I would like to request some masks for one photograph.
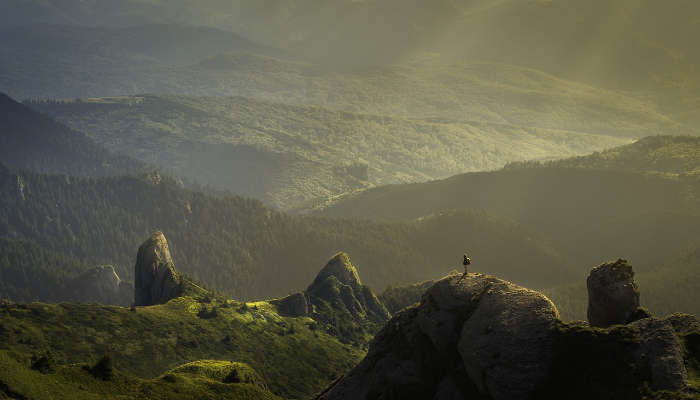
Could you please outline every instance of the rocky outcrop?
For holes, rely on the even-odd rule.
[[[310,306],[309,312],[314,319],[325,324],[331,333],[346,341],[364,342],[364,335],[373,334],[390,319],[390,314],[371,289],[361,283],[358,272],[347,254],[342,252],[335,255],[318,274],[314,281],[306,290],[305,294]]]
[[[684,363],[683,349],[672,323],[668,320],[661,320],[653,318],[646,318],[629,324],[639,332],[639,346],[634,353],[637,364],[647,366],[650,374],[649,381],[653,390],[679,391],[685,389],[688,376]]]
[[[591,271],[587,281],[589,301],[588,306],[588,320],[591,326],[598,327],[607,327],[617,324],[625,324],[631,321],[640,303],[640,295],[639,290],[634,280],[634,273],[632,268],[624,259],[619,259],[615,262],[602,264]]]
[[[182,293],[181,280],[176,270],[168,248],[167,240],[162,232],[156,232],[139,247],[135,268],[135,293],[134,300],[136,306],[146,306],[166,303],[171,299],[177,297]]]
[[[309,314],[309,306],[308,301],[304,292],[298,292],[283,298],[271,300],[270,304],[276,306],[279,314],[286,317],[301,317]]]
[[[97,303],[111,305],[129,306],[132,303],[134,291],[132,285],[121,280],[112,265],[103,265],[94,268],[87,271],[76,278],[69,284],[69,291],[71,300],[76,302],[85,303]]]
[[[372,342],[368,355],[357,367],[319,398],[332,399],[468,398],[527,399],[546,378],[551,358],[551,349],[558,317],[557,309],[544,295],[486,275],[472,274],[460,281],[461,274],[454,274],[436,282],[424,295],[419,305],[407,308],[394,317]]]
[[[487,275],[469,274],[466,279],[460,280],[461,274],[454,274],[437,281],[423,296],[419,304],[407,308],[395,315],[375,337],[365,358],[360,364],[316,398],[326,400],[363,399],[495,399],[637,399],[652,390],[681,391],[685,389],[687,377],[683,348],[697,348],[699,322],[694,316],[676,315],[663,320],[647,317],[626,325],[616,325],[607,329],[594,328],[580,322],[569,324],[560,321],[556,307],[542,294]]]

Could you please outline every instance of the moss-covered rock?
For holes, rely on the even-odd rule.
[[[352,263],[346,253],[341,252],[337,254],[324,266],[315,279],[305,292],[311,306],[310,316],[325,325],[330,333],[340,337],[344,341],[362,345],[366,344],[374,333],[378,331],[390,317],[388,310],[371,290],[361,283],[357,269]]]

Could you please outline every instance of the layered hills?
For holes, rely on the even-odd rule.
[[[460,172],[496,169],[511,161],[554,158],[584,154],[625,143],[636,136],[680,129],[673,121],[655,111],[647,102],[619,95],[610,100],[604,92],[513,68],[486,65],[440,70],[421,68],[373,73],[375,78],[324,76],[309,78],[304,71],[290,77],[290,85],[278,91],[259,67],[249,71],[257,77],[246,77],[237,63],[231,73],[240,74],[240,83],[257,82],[243,93],[276,101],[237,97],[138,96],[59,101],[29,102],[30,106],[86,134],[111,151],[133,157],[193,181],[260,199],[280,209],[298,208],[343,193],[379,185],[443,178]],[[534,89],[540,79],[550,82],[542,89]],[[509,75],[509,85],[501,83]],[[340,92],[328,97],[328,91]]]
[[[363,65],[396,62],[427,53],[446,60],[494,60],[533,67],[572,78],[628,88],[681,84],[684,78],[697,78],[698,52],[692,40],[698,33],[693,17],[698,11],[696,2],[685,1],[663,4],[649,0],[580,1],[576,0],[523,2],[514,0],[440,1],[415,0],[407,7],[398,0],[387,0],[359,2],[348,0],[326,3],[315,0],[294,1],[282,0],[261,4],[212,0],[197,3],[156,1],[115,1],[105,8],[101,2],[63,1],[28,1],[12,0],[3,5],[3,21],[6,26],[24,26],[45,23],[91,26],[131,26],[150,23],[185,23],[246,33],[255,40],[291,49],[302,57],[338,64]]]
[[[553,249],[577,266],[582,274],[586,265],[594,264],[600,257],[612,259],[623,256],[631,260],[641,274],[649,273],[670,265],[690,248],[695,248],[700,240],[698,228],[700,182],[697,178],[697,137],[649,137],[630,145],[579,158],[539,163],[516,163],[498,171],[458,175],[448,179],[420,184],[395,185],[372,189],[339,199],[320,211],[321,215],[339,217],[357,217],[385,220],[413,219],[451,209],[480,209],[493,214],[507,216],[550,240]],[[669,299],[677,297],[669,293],[660,297]],[[572,316],[566,309],[565,315]]]
[[[210,286],[237,298],[273,297],[306,287],[315,274],[314,267],[341,248],[347,249],[366,272],[365,279],[370,286],[381,289],[389,284],[404,283],[431,278],[459,260],[452,249],[461,248],[466,240],[480,246],[483,266],[514,265],[518,262],[541,267],[528,273],[509,268],[503,272],[528,282],[564,283],[570,279],[568,265],[547,243],[512,221],[477,212],[462,212],[440,215],[413,222],[393,223],[294,216],[271,210],[258,201],[236,197],[217,197],[185,189],[175,180],[156,174],[95,179],[48,175],[2,168],[0,174],[2,193],[0,217],[5,257],[1,258],[4,294],[18,301],[60,301],[66,283],[94,265],[113,265],[122,280],[133,281],[132,271],[134,240],[158,229],[169,232],[171,250],[180,260],[180,269]],[[503,247],[513,249],[507,253],[489,250]],[[32,256],[21,257],[29,249]]]
[[[125,286],[135,281],[130,268],[135,239],[158,229],[170,232],[172,250],[181,260],[181,270],[234,298],[276,297],[305,288],[315,274],[314,268],[340,249],[347,249],[365,271],[365,282],[376,290],[395,285],[435,278],[455,267],[462,251],[469,250],[478,270],[491,272],[530,287],[578,295],[553,296],[571,306],[559,306],[566,318],[580,317],[581,289],[563,289],[601,258],[628,257],[643,276],[673,263],[688,247],[697,245],[697,140],[691,137],[651,137],[630,145],[580,158],[540,163],[514,163],[499,171],[467,174],[425,184],[397,185],[373,189],[340,198],[320,210],[321,217],[294,216],[274,211],[258,202],[238,197],[203,194],[183,187],[180,182],[157,173],[96,179],[56,176],[2,168],[2,247],[3,295],[18,301],[106,301],[94,296],[76,297],[81,280],[121,291],[108,270],[91,268],[110,264]],[[65,146],[65,154],[36,146],[37,160],[61,159],[94,166],[81,159],[83,146]],[[692,309],[675,307],[674,296],[657,295],[656,307],[696,312]],[[117,102],[113,104],[89,103],[85,109],[111,110],[139,106]],[[46,118],[24,107],[9,102],[30,120]],[[50,125],[75,141],[85,137],[60,125]],[[21,154],[29,144],[20,142],[7,153]],[[40,141],[52,131],[32,130]],[[192,110],[195,104],[179,103],[182,110]],[[32,157],[19,166],[32,168]],[[112,296],[109,302],[128,303]],[[48,172],[61,172],[60,168],[50,167]],[[336,220],[327,217],[357,218]],[[21,257],[30,250],[32,257]]]

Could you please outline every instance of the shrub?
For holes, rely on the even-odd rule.
[[[114,375],[114,370],[112,358],[108,355],[104,355],[94,366],[89,369],[90,373],[96,378],[101,379],[106,381],[112,379]]]
[[[55,364],[55,360],[53,354],[48,351],[41,355],[36,355],[32,356],[31,368],[44,374],[54,371]]]

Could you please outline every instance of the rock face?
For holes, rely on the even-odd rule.
[[[423,296],[420,303],[397,313],[375,337],[364,361],[317,396],[318,400],[380,399],[384,400],[415,399],[489,399],[498,400],[539,399],[581,399],[637,400],[650,390],[682,391],[686,388],[687,372],[685,367],[700,357],[700,320],[690,315],[676,315],[663,319],[646,317],[626,325],[616,325],[608,329],[593,328],[584,323],[567,324],[561,321],[554,305],[542,294],[487,275],[471,274],[461,281],[461,274],[454,274],[437,281]]]
[[[342,252],[335,255],[318,274],[314,281],[306,290],[305,294],[310,306],[309,312],[314,319],[328,325],[334,334],[350,341],[359,341],[360,336],[374,333],[389,320],[390,314],[371,289],[361,283],[356,267],[352,264],[348,255]]]
[[[276,306],[279,314],[288,317],[299,317],[309,315],[309,306],[308,301],[304,292],[299,292],[280,299],[271,300],[270,303]]]
[[[319,397],[321,399],[397,399],[406,398],[439,399],[485,398],[500,399],[527,399],[546,380],[552,356],[551,351],[558,315],[556,308],[544,295],[486,275],[472,274],[460,281],[461,274],[454,274],[436,282],[424,295],[419,305],[408,308],[396,315],[374,339],[366,358],[352,371]]]
[[[142,306],[161,304],[165,303],[171,299],[179,296],[181,292],[181,280],[176,271],[169,251],[167,241],[162,232],[156,232],[145,242],[139,247],[135,268],[135,305]]]
[[[683,349],[678,339],[672,323],[668,320],[661,320],[653,318],[646,318],[629,324],[639,331],[640,345],[634,355],[638,364],[647,365],[650,372],[650,381],[652,389],[657,390],[679,391],[685,389],[688,376],[684,363]]]
[[[593,269],[588,278],[587,283],[589,300],[588,307],[588,319],[591,326],[598,327],[607,327],[617,324],[625,324],[631,321],[633,315],[639,306],[640,293],[634,281],[634,272],[626,260],[619,259],[615,262],[603,264]]]
[[[133,286],[128,283],[121,280],[112,265],[99,266],[87,271],[76,278],[69,284],[69,290],[72,301],[84,303],[97,303],[111,305],[129,306],[132,302],[133,298]]]

